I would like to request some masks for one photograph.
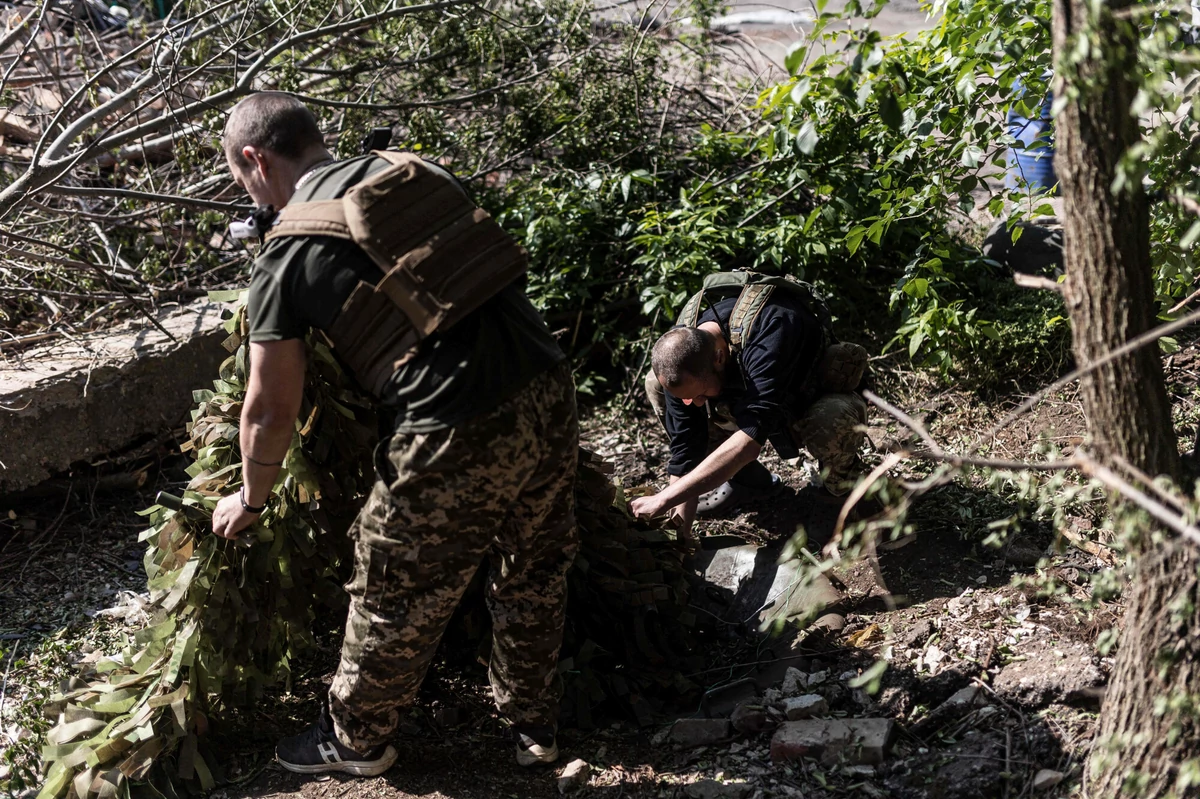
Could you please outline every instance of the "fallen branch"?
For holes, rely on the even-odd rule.
[[[1053,291],[1062,294],[1063,292],[1063,286],[1056,280],[1040,276],[1017,272],[1013,276],[1013,280],[1016,285],[1020,287]]]

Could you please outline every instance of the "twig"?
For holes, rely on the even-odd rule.
[[[1132,485],[1119,475],[1086,454],[1077,452],[1076,457],[1079,462],[1078,468],[1082,473],[1099,481],[1106,486],[1116,491],[1145,510],[1154,518],[1177,532],[1192,544],[1200,546],[1200,529],[1186,522],[1183,518]]]
[[[107,197],[157,202],[187,207],[232,212],[247,212],[254,209],[251,205],[239,202],[223,202],[198,198],[125,189],[111,188],[66,186],[55,184],[40,189],[45,193],[69,196],[92,197]]]
[[[1168,310],[1167,314],[1174,314],[1181,310],[1198,297],[1200,297],[1200,289],[1197,290]]]
[[[17,653],[21,644],[21,639],[18,638],[9,656],[5,670],[2,684],[0,684],[0,739],[3,739],[4,733],[4,706],[9,675]]]
[[[1173,322],[1162,325],[1138,336],[1087,365],[1077,368],[1063,377],[1032,395],[985,433],[973,444],[968,453],[973,455],[988,440],[994,438],[996,434],[1029,410],[1047,395],[1112,361],[1170,334],[1200,321],[1200,310]]]

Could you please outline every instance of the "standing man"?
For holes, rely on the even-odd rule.
[[[573,504],[578,428],[573,383],[562,353],[513,275],[524,270],[524,252],[483,212],[476,208],[450,173],[410,156],[390,152],[339,162],[331,158],[312,112],[291,95],[265,91],[242,100],[229,114],[222,141],[234,180],[260,205],[284,209],[253,266],[248,303],[251,370],[239,429],[244,484],[216,506],[213,532],[230,539],[259,518],[291,442],[304,386],[307,332],[318,328],[359,383],[395,414],[395,431],[376,448],[377,482],[351,530],[355,551],[354,576],[346,586],[351,600],[340,664],[316,725],[279,743],[276,756],[285,769],[301,773],[336,771],[370,777],[389,768],[398,753],[389,743],[404,709],[413,701],[451,615],[481,561],[489,561],[487,600],[494,624],[489,678],[499,710],[514,726],[519,764],[551,763],[559,756],[554,736],[561,690],[556,670],[565,614],[565,575],[578,547]],[[430,263],[454,276],[441,299],[397,289]],[[384,221],[361,247],[350,213],[383,202]],[[464,300],[453,293],[479,273],[487,292]],[[361,206],[335,201],[349,193]]]
[[[695,542],[691,529],[701,494],[738,491],[736,477],[751,470],[768,439],[784,459],[796,458],[803,446],[818,460],[823,476],[823,493],[838,497],[848,493],[860,471],[858,451],[865,439],[866,403],[858,392],[867,366],[866,351],[860,345],[835,343],[825,305],[805,284],[752,272],[712,275],[679,314],[679,324],[656,341],[651,354],[652,372],[646,379],[647,394],[670,440],[669,487],[661,493],[632,500],[631,509],[639,518],[669,514],[678,520],[681,538]],[[710,422],[730,434],[710,452]]]

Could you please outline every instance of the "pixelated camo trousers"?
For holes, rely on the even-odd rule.
[[[573,492],[578,449],[578,425],[572,379],[565,363],[545,373],[498,408],[450,429],[424,434],[395,434],[386,444],[386,463],[377,453],[377,483],[351,531],[355,545],[355,569],[347,588],[351,600],[340,664],[329,692],[330,710],[338,737],[346,745],[361,752],[388,739],[398,725],[401,711],[412,702],[455,608],[484,557],[490,564],[486,597],[494,626],[489,676],[499,711],[515,724],[555,724],[561,688],[556,672],[565,614],[565,575],[578,549]]]

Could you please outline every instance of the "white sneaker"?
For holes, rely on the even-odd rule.
[[[541,764],[550,764],[558,760],[559,753],[553,729],[548,727],[529,727],[514,730],[517,739],[516,758],[518,765],[525,767]]]

